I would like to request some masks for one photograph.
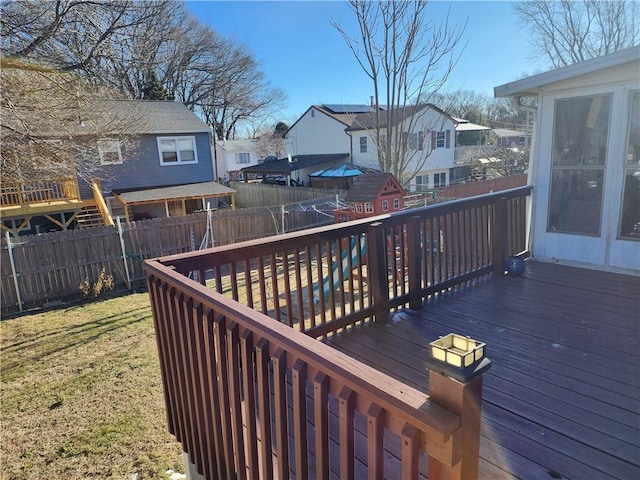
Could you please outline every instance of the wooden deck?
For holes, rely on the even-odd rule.
[[[428,377],[423,363],[429,342],[444,334],[456,332],[487,343],[487,354],[494,364],[484,378],[483,419],[480,467],[481,478],[553,479],[640,479],[640,278],[530,261],[522,277],[491,277],[432,299],[420,312],[397,313],[388,324],[368,323],[331,337],[326,342],[341,351],[420,390],[428,391]]]

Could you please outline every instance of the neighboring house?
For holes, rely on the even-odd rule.
[[[116,215],[128,220],[163,216],[184,215],[210,206],[216,208],[219,197],[224,197],[226,202],[233,203],[234,190],[213,183],[213,166],[210,142],[210,128],[181,103],[166,101],[101,101],[95,110],[81,112],[75,134],[79,138],[86,138],[83,155],[93,154],[100,162],[93,174],[96,179],[89,183],[82,179],[40,180],[18,186],[10,185],[19,195],[3,191],[2,214],[3,228],[11,231],[14,235],[58,228],[66,229],[89,219],[99,219],[99,223],[111,223]],[[96,121],[98,117],[114,119],[114,124],[128,125],[127,139],[123,144],[116,133],[94,127],[105,123]],[[76,165],[83,160],[76,158]]]
[[[522,98],[531,97],[537,99],[537,112],[532,145],[529,180],[533,187],[532,208],[532,255],[538,259],[616,270],[623,270],[638,274],[640,270],[640,45],[628,49],[495,87],[495,97],[509,97],[520,103]]]
[[[335,211],[336,222],[342,222],[391,213],[403,210],[405,192],[402,186],[391,173],[369,173],[357,176],[346,195],[347,208]]]
[[[450,171],[454,166],[455,131],[456,123],[453,117],[431,104],[405,107],[392,121],[394,130],[400,128],[409,153],[412,157],[407,171],[412,173],[417,170],[417,175],[409,182],[405,179],[398,179],[404,185],[408,185],[411,191],[419,191],[449,185]],[[371,112],[358,114],[351,127],[346,129],[355,147],[353,151],[353,164],[378,169],[377,143],[375,137],[375,115]],[[386,145],[386,123],[380,125],[381,132],[380,145]]]
[[[122,215],[127,221],[147,218],[183,215],[199,210],[218,207],[218,197],[223,197],[231,204],[234,191],[214,183],[210,128],[181,103],[169,101],[110,101],[105,103],[112,114],[125,115],[136,115],[143,119],[135,134],[136,141],[129,147],[122,149],[117,143],[107,139],[99,151],[102,160],[105,147],[114,152],[108,161],[102,161],[102,168],[95,174],[101,181],[100,189],[112,215]],[[99,205],[95,190],[91,191],[88,185],[80,183],[81,199],[90,200],[92,196]]]
[[[353,149],[351,143],[351,137],[345,134],[345,129],[352,126],[357,115],[362,113],[371,111],[371,107],[367,105],[337,105],[313,105],[292,125],[284,135],[285,147],[288,153],[292,155],[325,154],[351,154]]]
[[[495,145],[507,148],[515,148],[529,146],[531,142],[525,132],[510,129],[494,128],[493,132],[495,136]]]
[[[248,167],[241,169],[245,182],[249,181],[252,178],[261,179],[266,183],[275,183],[292,186],[300,186],[309,184],[309,175],[322,169],[333,168],[339,167],[349,160],[349,155],[345,153],[340,154],[291,155],[286,158],[265,161],[257,165]]]
[[[393,129],[399,123],[408,146],[413,152],[412,162],[407,171],[412,173],[418,170],[417,175],[410,182],[408,178],[401,182],[414,191],[422,191],[445,186],[458,177],[454,169],[457,149],[467,149],[488,143],[489,127],[471,123],[466,120],[453,117],[431,104],[422,105],[405,107],[394,121]],[[375,110],[369,105],[336,105],[312,105],[290,128],[285,135],[285,144],[288,152],[292,154],[316,154],[349,153],[352,164],[358,167],[379,170],[377,155],[377,143],[374,138]],[[466,136],[475,139],[471,147],[463,141],[464,146],[460,146],[460,140]]]
[[[258,154],[259,141],[256,139],[244,139],[242,140],[227,140],[215,142],[214,163],[216,174],[218,181],[236,181],[243,180],[241,172],[241,169],[250,166],[254,166],[263,161],[262,155]]]

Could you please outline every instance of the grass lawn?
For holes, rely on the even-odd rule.
[[[0,325],[0,372],[1,388],[0,405],[1,479],[51,479],[108,478],[129,479],[131,474],[137,474],[137,479],[166,478],[166,470],[184,471],[180,445],[167,431],[164,403],[152,318],[147,294],[143,293],[97,301],[92,303],[5,320]]]

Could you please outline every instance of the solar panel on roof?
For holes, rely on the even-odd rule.
[[[322,106],[329,110],[333,113],[337,114],[356,113],[365,113],[370,111],[370,106],[361,104],[325,104]]]

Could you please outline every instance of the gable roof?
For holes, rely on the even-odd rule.
[[[168,101],[124,100],[101,100],[83,109],[80,114],[87,128],[87,133],[97,133],[90,130],[94,120],[104,120],[96,124],[103,124],[106,119],[101,117],[130,119],[135,120],[132,127],[135,131],[126,133],[145,134],[210,133],[212,129],[180,102]],[[79,129],[78,134],[86,133]]]
[[[313,109],[341,123],[346,127],[350,127],[353,123],[357,115],[371,110],[370,106],[362,104],[325,104],[321,105],[312,105],[291,125],[284,135],[285,137],[307,114],[307,113]]]
[[[401,108],[391,109],[391,124],[394,126],[417,113],[427,109],[431,109],[448,118],[454,120],[451,116],[433,104],[428,103],[417,105],[407,105]],[[351,125],[344,131],[348,132],[353,131],[369,130],[376,127],[376,116],[374,111],[357,114]],[[387,127],[387,109],[381,117],[381,122],[379,128]]]
[[[217,140],[215,145],[221,148],[228,152],[243,152],[248,153],[255,152],[258,147],[258,141],[255,139],[240,139],[238,140]]]
[[[291,157],[291,162],[286,158],[260,163],[260,164],[242,168],[241,171],[245,173],[264,174],[275,174],[286,175],[295,171],[333,161],[342,163],[348,160],[349,154],[346,153],[342,154],[325,154],[303,155],[296,155]]]
[[[561,81],[606,69],[623,65],[627,63],[636,62],[640,62],[640,44],[633,47],[606,55],[563,67],[498,86],[494,88],[494,97],[536,96],[539,90],[548,85]]]
[[[356,177],[350,189],[346,195],[346,202],[374,202],[390,182],[394,184],[398,190],[404,194],[404,190],[395,177],[390,173],[368,173]]]

